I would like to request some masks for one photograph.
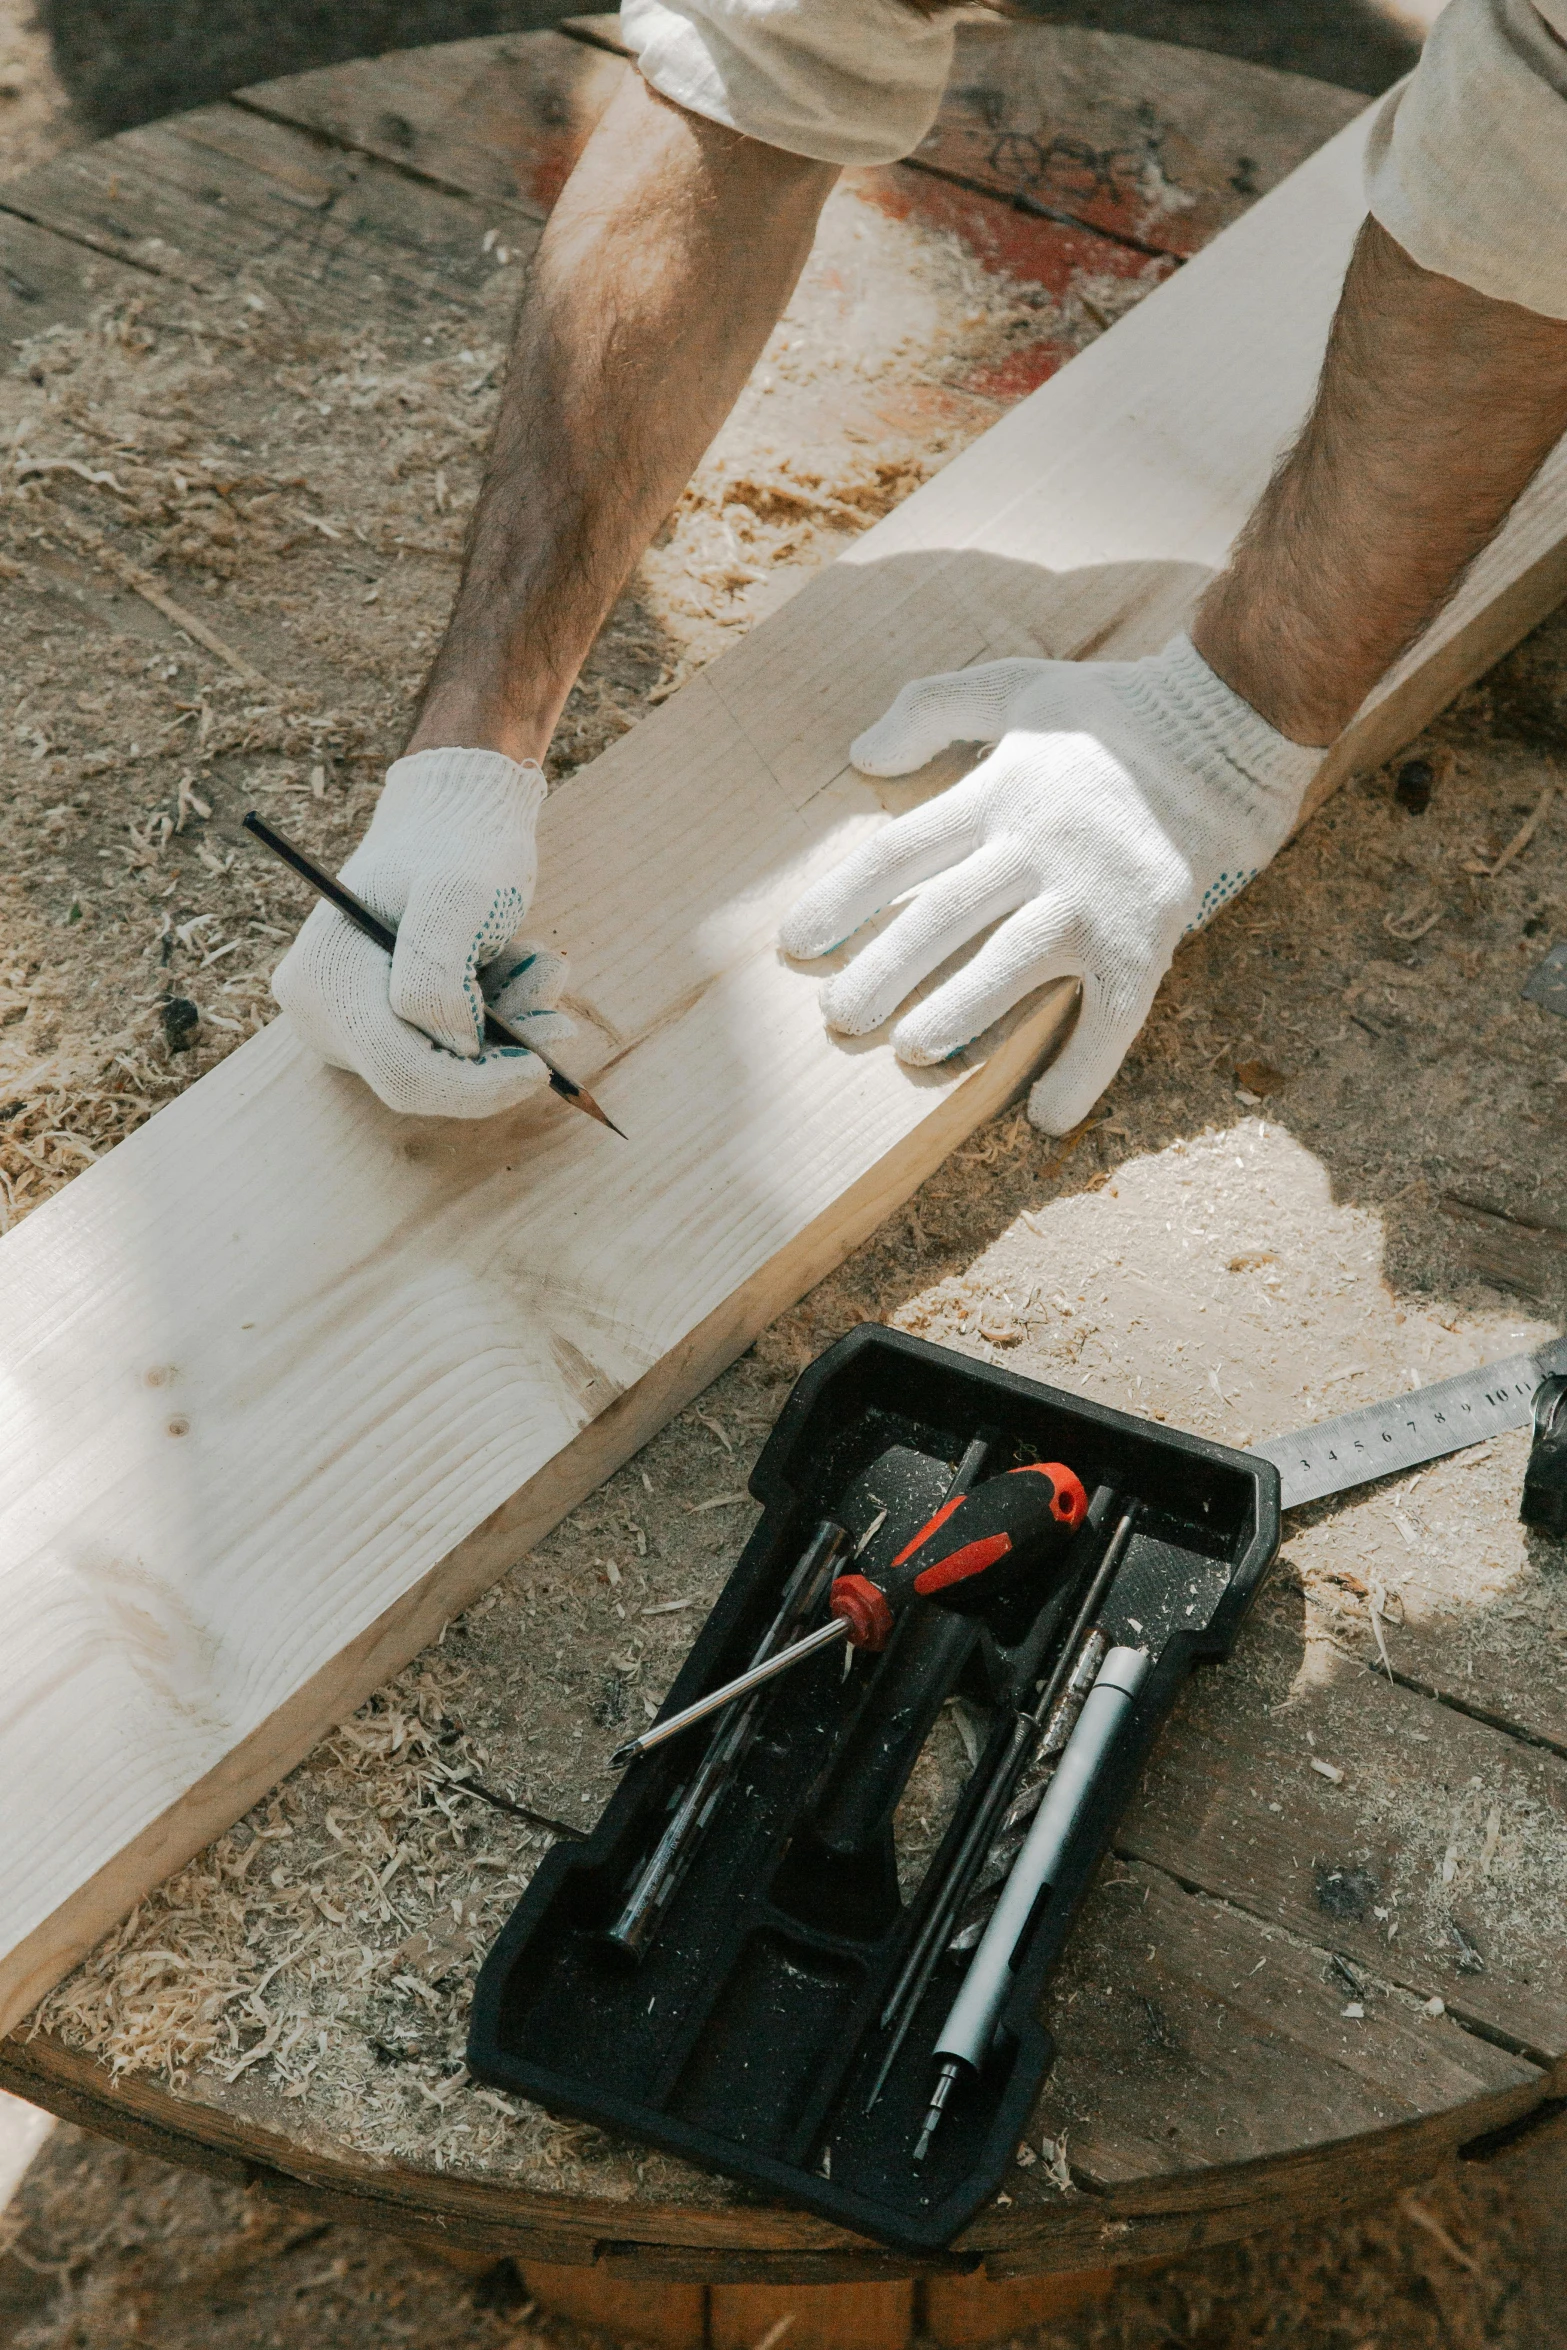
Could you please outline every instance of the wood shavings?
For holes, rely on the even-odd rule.
[[[1369,1592],[1369,1615],[1379,1655],[1388,1680],[1392,1682],[1395,1677],[1388,1653],[1383,1625],[1386,1594],[1381,1583],[1372,1583]]]
[[[251,2012],[266,2022],[263,2037],[229,2067],[220,2068],[221,2077],[230,2085],[255,2064],[265,2061],[278,2046],[286,2020],[281,2014],[267,2019],[257,2005]]]
[[[71,473],[92,486],[106,486],[122,497],[128,494],[111,472],[91,468],[79,460],[67,457],[35,458],[19,450],[14,460],[14,470],[19,481],[35,476],[44,476],[64,471]]]
[[[1549,810],[1555,795],[1555,784],[1545,786],[1534,809],[1491,865],[1470,862],[1465,869],[1493,881],[1512,864],[1530,844]]]
[[[1455,2241],[1450,2233],[1412,2192],[1407,2192],[1400,2199],[1400,2207],[1408,2217],[1429,2234],[1455,2262],[1472,2274],[1479,2275],[1479,2263]]]
[[[1413,943],[1424,937],[1441,921],[1445,908],[1440,902],[1433,903],[1428,894],[1423,902],[1398,914],[1389,913],[1383,917],[1383,928],[1390,935],[1406,944]]]
[[[210,627],[174,601],[148,572],[118,552],[95,530],[57,504],[53,508],[53,518],[90,551],[95,560],[193,640],[218,656],[235,674],[253,686],[265,687],[267,682],[260,672]]]

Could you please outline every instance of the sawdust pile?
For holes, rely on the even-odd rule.
[[[467,2082],[461,2034],[477,1960],[554,1836],[486,1784],[489,1753],[459,1719],[470,1671],[447,1652],[464,1644],[468,1626],[457,1625],[439,1651],[416,1664],[331,1737],[281,1791],[150,1897],[45,2004],[37,2022],[103,2057],[115,2076],[151,2069],[183,2087],[197,2068],[226,2088],[266,2066],[266,2104],[295,2105],[313,2092],[353,2141],[380,2154],[485,2169],[508,2142],[539,2157],[542,2183],[554,2183],[576,2135]]]

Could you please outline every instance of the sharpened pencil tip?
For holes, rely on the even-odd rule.
[[[551,1070],[551,1087],[558,1095],[586,1113],[623,1139],[629,1139],[601,1107],[588,1090],[577,1081],[565,1077],[564,1073]]]

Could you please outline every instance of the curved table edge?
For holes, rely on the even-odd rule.
[[[0,2041],[0,2087],[64,2120],[143,2152],[347,2224],[365,2226],[432,2251],[459,2251],[632,2273],[652,2282],[822,2284],[958,2273],[1010,2280],[1180,2256],[1282,2224],[1326,2217],[1419,2183],[1496,2132],[1510,2139],[1538,2108],[1555,2109],[1560,2094],[1549,2074],[1374,2133],[1098,2192],[1078,2192],[1014,2213],[996,2205],[945,2255],[918,2256],[887,2249],[782,2206],[754,2205],[719,2214],[583,2199],[498,2187],[396,2164],[353,2163],[314,2152],[257,2125],[242,2127],[213,2107],[197,2107],[145,2075],[110,2081],[99,2064],[43,2034]]]

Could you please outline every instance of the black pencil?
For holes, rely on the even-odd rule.
[[[395,947],[396,932],[339,880],[325,872],[307,854],[268,823],[254,810],[243,818],[243,826],[389,955]],[[610,1119],[585,1087],[558,1067],[546,1053],[486,1005],[485,1034],[488,1039],[521,1047],[539,1059],[549,1072],[549,1087],[561,1098],[625,1139],[623,1131]]]

